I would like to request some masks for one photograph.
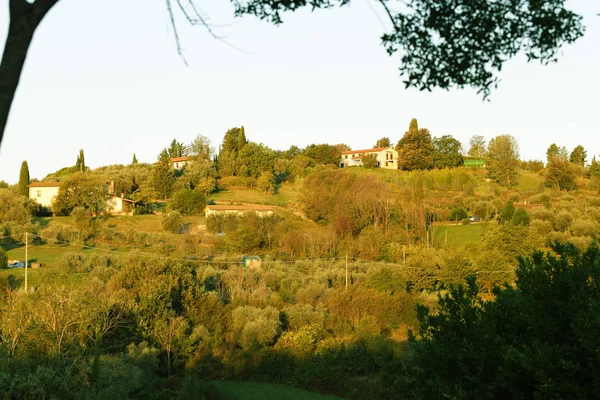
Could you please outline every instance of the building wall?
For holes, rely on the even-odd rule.
[[[205,214],[206,217],[220,215],[235,215],[242,216],[250,212],[255,212],[260,218],[264,217],[273,216],[274,212],[271,210],[260,210],[256,211],[252,210],[218,210],[206,209]]]
[[[112,214],[119,214],[123,212],[123,200],[121,197],[113,196],[109,196],[107,200],[107,211]]]
[[[55,197],[58,193],[60,187],[29,187],[29,198],[34,200],[43,206],[50,207]]]
[[[372,152],[372,151],[360,153],[350,154],[342,154],[340,162],[340,167],[362,166],[362,160],[357,160],[353,157],[362,157],[368,154],[376,154],[378,163],[379,163],[378,167],[382,168],[391,169],[398,169],[398,153],[394,148],[389,148],[376,152]]]

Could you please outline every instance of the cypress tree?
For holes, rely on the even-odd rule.
[[[133,157],[132,164],[138,164],[138,160],[135,153],[134,153]]]
[[[27,161],[23,161],[21,167],[20,172],[20,176],[18,184],[18,191],[20,195],[24,196],[29,197],[29,191],[28,186],[30,182],[30,176]]]
[[[409,132],[417,132],[419,128],[418,125],[417,119],[413,118],[410,123],[409,128]]]
[[[84,153],[83,149],[80,149],[79,153],[78,160],[80,160],[79,170],[83,173],[86,169],[84,154]]]
[[[176,177],[171,165],[170,156],[167,150],[165,149],[159,154],[158,161],[153,168],[151,180],[152,185],[158,196],[162,198],[168,198],[171,192],[173,184],[175,183]]]

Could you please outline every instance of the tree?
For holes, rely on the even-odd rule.
[[[266,146],[252,142],[249,142],[239,151],[236,162],[237,167],[236,174],[238,176],[245,176],[257,178],[265,171],[273,173],[276,156],[274,151]]]
[[[93,214],[99,214],[105,212],[107,207],[106,202],[107,192],[104,183],[89,174],[85,174],[80,172],[72,175],[63,181],[52,205],[52,211],[58,215],[70,215],[73,209],[77,207],[81,207],[89,211]]]
[[[85,172],[86,170],[85,162],[84,153],[83,149],[80,149],[76,162],[75,167],[75,171],[73,172]]]
[[[29,197],[29,190],[28,186],[30,183],[30,176],[27,161],[23,161],[21,166],[19,179],[18,186],[18,193],[22,196]]]
[[[371,169],[376,168],[378,163],[377,159],[377,155],[375,153],[371,153],[369,154],[363,154],[361,161],[361,163],[364,168]]]
[[[485,158],[487,154],[486,143],[484,137],[479,135],[474,135],[476,136],[471,137],[470,142],[469,141],[470,147],[468,153],[470,157],[481,159]]]
[[[184,228],[184,223],[182,215],[179,211],[175,211],[164,215],[162,221],[162,225],[163,229],[169,232],[178,234],[182,232]]]
[[[594,156],[590,164],[589,171],[591,177],[600,177],[600,164],[596,161],[596,157]]]
[[[564,146],[560,147],[559,147],[554,143],[552,143],[547,150],[546,155],[547,153],[547,161],[550,162],[550,160],[554,157],[568,158],[568,153],[565,147]]]
[[[131,164],[133,165],[138,164],[138,160],[135,153],[134,153],[133,157],[132,162]]]
[[[563,0],[545,0],[534,2],[515,2],[511,0],[501,0],[481,13],[481,4],[464,3],[450,4],[443,7],[436,1],[411,1],[409,6],[401,12],[390,9],[386,0],[379,0],[390,21],[393,29],[381,37],[385,50],[391,55],[400,49],[402,54],[400,72],[405,78],[404,85],[422,90],[430,90],[436,87],[447,89],[454,86],[460,88],[471,86],[487,97],[499,81],[498,75],[505,61],[524,51],[528,60],[538,60],[543,63],[555,61],[562,44],[575,42],[584,32],[581,16],[565,8]],[[50,10],[60,0],[9,0],[10,15],[9,28],[0,69],[0,140],[1,144],[13,99],[16,92],[27,53],[37,27]],[[235,7],[235,16],[253,15],[276,24],[282,23],[281,12],[295,11],[310,4],[312,9],[348,4],[351,0],[317,0],[309,2],[305,0],[231,0]],[[212,36],[217,38],[210,24],[195,5],[193,0],[166,0],[178,52],[183,57],[174,11],[179,10],[190,24],[204,26]]]
[[[583,167],[585,166],[586,159],[587,157],[587,153],[583,147],[583,146],[579,145],[574,148],[570,155],[570,162],[578,166]]]
[[[169,209],[180,212],[183,215],[198,215],[202,213],[206,204],[206,197],[200,190],[183,189],[174,193],[169,204]]]
[[[208,137],[198,134],[188,147],[189,151],[189,154],[195,156],[196,160],[200,160],[204,161],[211,162],[212,159],[215,153],[214,149],[211,145],[210,139]]]
[[[169,147],[165,149],[167,152],[170,158],[172,158],[183,157],[187,155],[188,149],[183,143],[179,142],[175,139],[173,139]]]
[[[338,165],[339,163],[342,151],[342,147],[337,145],[335,146],[327,144],[311,144],[304,149],[303,154],[304,155],[312,160],[311,166],[319,165],[320,164],[327,165],[329,164],[334,165]]]
[[[168,151],[165,148],[160,154],[157,162],[152,170],[151,183],[158,196],[165,199],[169,196],[176,179],[172,166]]]
[[[595,280],[600,274],[600,251],[594,244],[583,254],[572,245],[557,244],[552,247],[556,255],[535,251],[531,258],[520,259],[516,274],[516,284],[494,288],[493,300],[482,301],[475,277],[468,278],[466,286],[453,287],[449,293],[440,297],[434,313],[424,306],[418,306],[417,312],[420,323],[418,335],[411,335],[402,377],[396,382],[400,382],[398,397],[403,399],[464,398],[482,399],[519,398],[571,398],[575,392],[579,398],[599,398],[600,377],[594,372],[600,355],[600,337],[589,334],[600,329],[600,293]]]
[[[556,188],[562,190],[573,190],[577,188],[576,181],[576,167],[564,156],[553,156],[549,161],[546,167],[545,184],[547,187]]]
[[[496,179],[497,182],[507,187],[516,186],[518,178],[518,170],[520,165],[519,156],[519,149],[515,137],[508,135],[500,135],[489,141],[486,163],[490,176]]]
[[[399,141],[396,147],[398,154],[398,163],[401,169],[410,170],[430,169],[433,165],[433,156],[434,150],[431,136],[428,130],[423,128],[419,129],[417,120],[412,118],[409,129]]]
[[[236,174],[237,168],[237,160],[238,154],[245,145],[246,145],[247,141],[244,128],[239,128],[235,127],[230,129],[225,133],[222,145],[221,145],[219,153],[218,162],[219,172],[225,176],[232,176]]]
[[[383,137],[377,141],[374,147],[375,148],[387,148],[391,147],[391,143],[389,138],[387,137]]]
[[[433,138],[433,149],[434,147],[433,160],[434,165],[438,168],[455,167],[461,165],[463,161],[463,158],[461,153],[462,145],[457,139],[449,135],[446,135],[439,138]]]

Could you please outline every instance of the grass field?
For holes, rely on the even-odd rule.
[[[295,184],[284,184],[279,189],[277,194],[272,196],[267,195],[257,190],[238,188],[228,188],[209,195],[208,200],[212,200],[216,202],[249,203],[271,205],[285,207],[291,202],[296,202],[300,193]]]
[[[518,185],[516,187],[517,191],[522,192],[537,192],[539,185],[541,181],[540,180],[528,175],[520,174],[519,179]]]
[[[435,226],[434,240],[435,244],[439,246],[458,247],[462,245],[473,243],[480,241],[483,230],[482,224],[478,223],[477,224],[461,225],[439,225]]]
[[[342,400],[342,398],[326,395],[316,393],[298,389],[288,386],[277,384],[263,384],[248,382],[215,381],[210,383],[216,388],[219,395],[228,400]]]

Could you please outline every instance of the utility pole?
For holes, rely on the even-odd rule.
[[[345,260],[345,283],[346,291],[348,288],[348,256],[346,253]]]
[[[28,234],[26,231],[25,236],[26,247],[25,250],[25,282],[24,280],[25,291],[27,294],[28,290],[28,274],[27,276],[28,270]]]

